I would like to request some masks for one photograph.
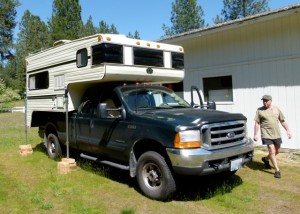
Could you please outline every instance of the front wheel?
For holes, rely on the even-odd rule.
[[[176,190],[176,184],[172,174],[164,158],[158,153],[153,151],[145,152],[138,160],[137,167],[137,181],[141,190],[144,194],[150,198],[157,200],[164,201],[171,198]]]
[[[50,133],[47,137],[47,152],[49,156],[51,159],[55,159],[61,157],[62,153],[61,147],[57,136],[54,134]]]

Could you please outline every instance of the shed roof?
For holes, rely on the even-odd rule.
[[[172,43],[176,43],[182,41],[188,40],[194,38],[205,35],[207,35],[218,32],[232,29],[251,24],[259,23],[260,22],[270,20],[277,18],[286,16],[295,13],[300,12],[300,3],[299,3],[292,5],[281,8],[274,10],[249,16],[230,21],[225,22],[210,26],[205,28],[201,28],[193,30],[179,34],[159,40],[161,42]]]

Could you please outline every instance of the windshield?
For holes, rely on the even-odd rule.
[[[134,87],[125,87],[121,89],[123,95],[128,106],[134,111],[157,108],[181,108],[190,107],[189,103],[188,103],[172,91],[164,87],[157,87],[138,86]]]

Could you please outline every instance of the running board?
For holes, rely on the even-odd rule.
[[[117,168],[124,170],[129,170],[129,166],[119,164],[105,160],[101,160],[95,157],[91,156],[81,153],[80,156],[80,157],[90,160],[103,164]]]

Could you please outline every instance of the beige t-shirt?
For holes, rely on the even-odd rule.
[[[281,136],[279,126],[279,122],[284,122],[285,118],[283,114],[279,108],[275,106],[272,106],[268,109],[263,106],[257,109],[256,114],[254,120],[260,124],[261,132],[261,136],[262,138],[271,139],[276,139],[281,138]]]

